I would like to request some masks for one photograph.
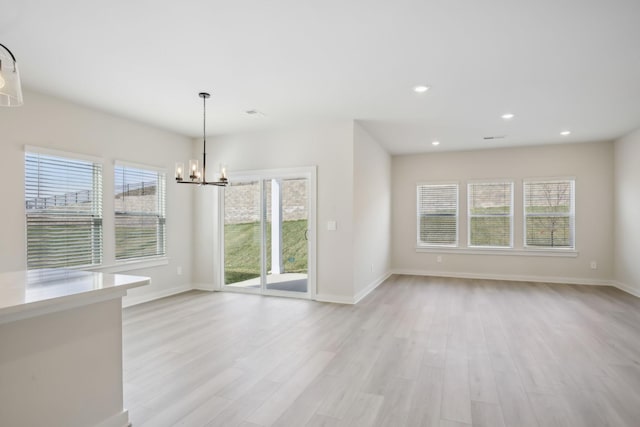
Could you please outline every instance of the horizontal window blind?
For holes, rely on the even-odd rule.
[[[425,246],[437,245],[444,246],[456,246],[458,241],[458,184],[424,184],[417,186],[418,229],[417,244]]]
[[[574,248],[575,218],[574,208],[575,200],[575,180],[552,180],[550,181],[524,181],[525,240],[525,245],[532,247],[559,248]]]
[[[96,162],[33,152],[25,152],[25,198],[27,234],[27,265],[29,269],[85,266],[100,264],[102,260],[102,165]]]
[[[154,170],[115,164],[115,226],[116,260],[128,260],[147,257],[162,256],[166,254],[165,173]]]
[[[468,214],[469,246],[478,247],[512,247],[513,201],[513,182],[490,182],[488,183],[468,183]]]

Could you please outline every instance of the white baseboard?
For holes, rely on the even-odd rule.
[[[359,292],[353,297],[339,295],[321,294],[316,294],[314,300],[322,302],[338,303],[343,304],[349,304],[351,305],[356,304],[381,284],[389,277],[391,276],[392,272],[387,272],[372,282],[365,288]]]
[[[129,426],[128,410],[125,410],[121,412],[112,416],[96,425],[95,427],[125,427]]]
[[[591,279],[568,277],[537,276],[527,275],[506,275],[478,273],[446,272],[422,270],[398,269],[394,269],[392,274],[442,277],[457,278],[514,281],[550,283],[567,284],[606,286],[612,286],[612,280]]]
[[[354,299],[351,297],[339,295],[321,294],[316,294],[314,300],[321,302],[326,302],[344,304],[354,304]]]
[[[612,281],[612,285],[618,289],[619,289],[636,297],[640,297],[640,290],[624,283],[616,281]]]
[[[142,295],[129,296],[125,296],[122,303],[123,307],[128,307],[140,304],[162,298],[174,295],[188,291],[193,289],[193,287],[188,285],[184,285],[176,287],[149,292]]]
[[[218,289],[215,289],[213,284],[211,283],[195,283],[192,285],[192,289],[196,290],[209,291],[218,291]]]
[[[376,279],[372,282],[364,289],[357,293],[354,298],[354,304],[357,304],[359,302],[370,293],[391,276],[392,273],[389,271],[383,274],[383,275]]]

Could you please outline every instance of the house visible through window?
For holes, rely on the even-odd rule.
[[[115,193],[114,197],[115,215],[116,260],[127,260],[165,255],[166,251],[165,184],[165,173],[157,170],[117,163],[115,167]]]
[[[27,267],[31,269],[85,266],[102,264],[102,165],[94,161],[75,158],[71,155],[50,155],[48,151],[28,148],[25,154],[25,191]]]
[[[530,247],[557,248],[574,248],[574,225],[575,221],[574,198],[575,180],[524,181],[525,242],[525,246]]]
[[[417,186],[417,217],[418,227],[417,244],[420,246],[457,246],[458,242],[458,184],[422,184]]]
[[[469,246],[478,247],[512,247],[513,211],[513,182],[479,182],[468,184],[468,214]]]

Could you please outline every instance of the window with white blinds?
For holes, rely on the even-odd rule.
[[[571,179],[562,180],[524,181],[525,246],[530,247],[555,248],[574,248],[575,218],[574,208],[575,204],[575,180]]]
[[[165,173],[156,169],[130,166],[125,164],[116,163],[115,170],[115,192],[114,196],[115,216],[115,226],[116,260],[128,260],[151,257],[164,256],[166,252],[165,183]]]
[[[420,246],[457,246],[458,242],[458,184],[422,184],[417,186],[417,219],[418,227],[417,244]]]
[[[103,235],[102,212],[102,164],[93,161],[59,155],[51,155],[46,152],[37,152],[33,149],[27,148],[25,155],[25,188],[27,267],[31,269],[88,266],[102,264],[102,245]]]
[[[513,223],[513,182],[486,182],[468,183],[467,191],[468,201],[468,231],[470,247],[513,247],[512,235]]]

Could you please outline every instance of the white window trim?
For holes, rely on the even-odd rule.
[[[117,273],[137,270],[161,266],[168,265],[170,260],[168,256],[161,256],[157,257],[149,257],[127,260],[117,260],[114,264],[95,266],[89,269],[93,271],[99,271],[111,273]]]
[[[460,181],[428,181],[426,182],[417,182],[416,185],[415,201],[416,229],[416,248],[459,248],[459,233],[460,223],[459,219],[460,213]],[[456,185],[456,238],[454,244],[432,244],[422,243],[420,240],[420,217],[419,194],[419,187],[427,185]]]
[[[164,167],[155,166],[146,164],[136,163],[127,161],[119,160],[113,160],[114,167],[120,166],[121,167],[127,167],[140,169],[144,169],[148,170],[153,171],[167,175],[168,168]]]
[[[42,147],[28,145],[24,145],[24,152],[27,153],[27,152],[58,157],[66,157],[74,159],[81,160],[101,164],[104,172],[104,159],[102,158],[80,153],[63,151]]]
[[[514,197],[515,197],[514,188],[514,180],[506,179],[490,179],[488,180],[473,180],[467,181],[467,209],[466,213],[467,217],[467,248],[480,249],[514,249],[514,206],[515,202]],[[494,215],[471,215],[470,198],[471,198],[469,189],[471,185],[476,184],[503,184],[503,183],[511,185],[511,201],[509,217],[510,221],[510,235],[509,240],[510,242],[508,246],[489,246],[471,245],[471,221],[472,217],[497,217]]]
[[[577,250],[568,248],[548,249],[531,249],[495,248],[472,247],[446,248],[416,246],[415,251],[419,253],[441,253],[467,255],[499,255],[518,256],[541,257],[576,257],[580,254]]]
[[[524,178],[522,181],[522,216],[523,249],[530,251],[542,251],[554,253],[568,251],[574,251],[577,255],[576,222],[575,208],[576,190],[576,178],[573,176],[560,176],[556,177]],[[573,247],[557,248],[534,246],[527,246],[527,232],[526,221],[527,217],[526,210],[525,185],[529,182],[535,182],[539,183],[548,182],[557,182],[560,181],[572,181],[572,195],[570,213],[562,216],[573,218],[571,234],[572,233]]]

